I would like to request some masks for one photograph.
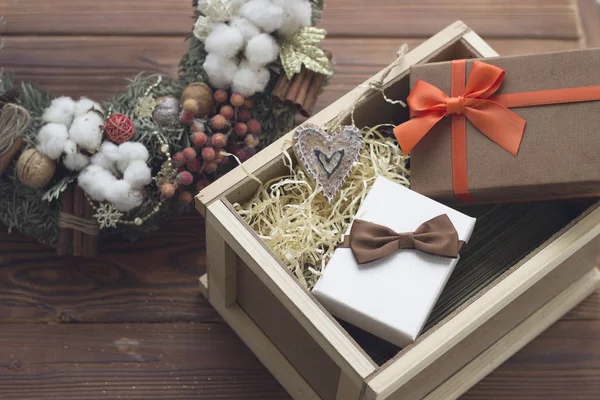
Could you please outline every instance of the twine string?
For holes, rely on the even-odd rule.
[[[3,154],[10,149],[14,142],[18,137],[22,136],[28,127],[30,122],[30,115],[26,109],[16,104],[9,103],[5,105],[0,114],[0,155]]]
[[[395,105],[400,105],[405,108],[406,104],[400,100],[393,100],[387,97],[384,90],[384,84],[389,75],[397,66],[401,64],[408,49],[408,45],[404,42],[396,52],[396,60],[383,70],[380,78],[374,81],[361,84],[356,87],[359,89],[365,88],[365,90],[359,92],[349,109],[341,111],[335,118],[325,125],[325,129],[329,132],[335,132],[339,130],[345,120],[350,117],[352,126],[356,126],[356,124],[354,116],[357,105],[361,103],[372,93],[376,91],[380,92],[387,103]]]
[[[63,212],[61,211],[59,214],[59,228],[64,229],[72,229],[83,233],[88,235],[95,236],[99,235],[99,228],[96,221],[91,220],[78,217],[72,214]]]

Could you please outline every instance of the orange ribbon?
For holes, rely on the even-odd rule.
[[[439,121],[448,116],[452,116],[452,164],[454,193],[459,199],[465,201],[473,201],[473,197],[469,194],[468,186],[466,122],[467,118],[480,132],[516,157],[523,137],[526,121],[507,107],[520,107],[600,100],[600,86],[594,86],[494,95],[501,85],[505,76],[505,71],[498,67],[478,61],[474,61],[471,72],[465,86],[466,60],[457,60],[452,62],[452,92],[450,97],[438,88],[424,81],[417,81],[407,100],[410,110],[411,119],[395,128],[394,132],[400,146],[405,154],[410,153],[414,147]]]

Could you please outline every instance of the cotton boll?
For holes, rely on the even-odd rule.
[[[143,144],[136,142],[126,142],[118,146],[119,153],[123,159],[134,160],[140,160],[145,162],[149,159],[149,154],[147,148]]]
[[[115,163],[123,158],[122,154],[120,153],[119,146],[109,141],[104,141],[100,147],[100,152],[108,159],[114,163]]]
[[[250,0],[250,1],[241,6],[240,13],[241,15],[249,20],[264,31],[269,33],[278,29],[281,25],[283,21],[283,10],[280,6],[273,4],[271,0]]]
[[[231,85],[238,69],[237,63],[231,59],[223,58],[213,53],[209,53],[206,58],[203,67],[209,78],[211,85],[217,88],[224,89],[228,89]]]
[[[123,212],[127,212],[141,205],[143,201],[143,196],[141,192],[133,189],[129,183],[123,180],[117,180],[106,190],[106,200],[113,204],[116,209]]]
[[[273,37],[268,34],[264,33],[252,38],[248,43],[245,51],[245,55],[248,61],[256,68],[264,66],[276,60],[279,54],[279,46]]]
[[[225,58],[234,58],[241,50],[244,44],[244,39],[239,30],[224,23],[220,23],[215,25],[212,31],[205,40],[205,48],[208,53],[213,53]]]
[[[103,201],[107,199],[107,192],[109,188],[117,182],[117,180],[111,172],[97,165],[90,165],[78,174],[78,184],[82,189],[92,200],[99,201]]]
[[[130,186],[134,189],[140,190],[145,186],[149,184],[152,180],[150,167],[143,161],[137,160],[133,160],[124,171],[123,179],[130,184]]]
[[[67,169],[74,171],[80,171],[90,164],[90,159],[86,156],[78,152],[77,146],[75,142],[71,140],[68,140],[65,145],[64,150],[65,155],[63,159],[63,163]]]
[[[103,118],[100,114],[94,111],[89,111],[83,115],[79,116],[74,119],[69,131],[70,138],[81,148],[86,149],[92,152],[96,151],[102,142]]]
[[[234,79],[233,86],[232,85],[233,91],[241,94],[246,97],[251,96],[257,91],[257,86],[258,76],[257,72],[246,65],[247,66],[240,67]]]
[[[65,143],[64,149],[63,150],[65,155],[73,154],[78,152],[77,149],[77,144],[73,141],[69,139]]]
[[[90,159],[86,156],[80,153],[74,153],[72,154],[67,154],[63,159],[63,163],[66,168],[73,171],[79,171],[89,165]]]
[[[57,160],[63,152],[66,143],[69,137],[68,131],[65,125],[57,123],[50,123],[43,126],[40,130],[37,137],[37,148],[41,153],[54,160]]]
[[[111,171],[115,176],[117,172],[116,163],[123,158],[119,151],[119,147],[113,143],[108,141],[104,141],[100,147],[99,151],[91,157],[91,164],[100,166],[105,169]]]
[[[116,175],[117,170],[116,169],[115,163],[111,160],[104,154],[100,152],[98,152],[91,157],[90,161],[92,165],[95,165],[103,168],[107,170]]]
[[[255,25],[247,19],[242,17],[235,17],[228,23],[233,27],[239,31],[245,41],[247,41],[256,36],[260,34],[260,29]]]
[[[268,69],[263,67],[264,68],[259,68],[256,72],[257,76],[256,87],[256,92],[260,92],[264,91],[270,79],[270,73]]]
[[[75,103],[74,116],[76,117],[81,116],[92,110],[94,110],[103,113],[103,109],[101,105],[94,101],[84,97],[83,97]]]
[[[241,94],[245,96],[250,96],[257,92],[263,91],[268,83],[270,78],[270,74],[267,68],[263,67],[257,68],[253,67],[246,59],[240,62],[239,70],[234,80],[233,91]]]
[[[140,143],[136,142],[126,142],[118,146],[118,148],[121,158],[117,162],[117,167],[120,172],[124,172],[130,163],[132,161],[137,160],[147,162],[149,157],[148,151],[144,145]]]
[[[42,119],[46,122],[62,124],[68,127],[72,123],[74,115],[75,109],[75,104],[74,100],[69,97],[60,97],[53,100],[52,101],[49,107],[45,109]]]
[[[294,34],[298,29],[311,25],[312,13],[312,8],[310,2],[306,0],[274,0],[274,3],[282,7],[283,11],[283,22],[277,31],[284,36],[289,36]]]

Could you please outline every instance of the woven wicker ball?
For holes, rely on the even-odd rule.
[[[106,122],[104,128],[105,134],[107,139],[117,144],[121,144],[132,139],[135,133],[135,127],[132,120],[128,117],[126,115],[117,113],[110,116]]]
[[[213,93],[212,89],[207,84],[200,82],[189,84],[183,91],[181,99],[181,104],[184,104],[188,100],[193,100],[197,102],[197,110],[193,115],[198,118],[203,118],[209,115],[212,111],[214,106]]]
[[[56,169],[56,162],[41,153],[36,149],[32,148],[24,151],[18,159],[16,168],[18,179],[26,186],[37,189],[42,187],[49,183],[53,177]]]

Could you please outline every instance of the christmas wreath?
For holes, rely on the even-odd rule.
[[[120,234],[131,240],[158,228],[163,220],[185,213],[199,190],[292,128],[297,112],[309,115],[322,88],[332,73],[330,55],[317,46],[325,38],[325,31],[314,26],[319,21],[323,0],[194,0],[195,24],[189,38],[189,50],[180,61],[180,72],[177,79],[141,73],[130,82],[125,92],[101,103],[86,98],[54,97],[30,82],[14,85],[9,72],[0,72],[0,222],[55,247],[61,255],[94,256],[98,240],[108,235]]]

